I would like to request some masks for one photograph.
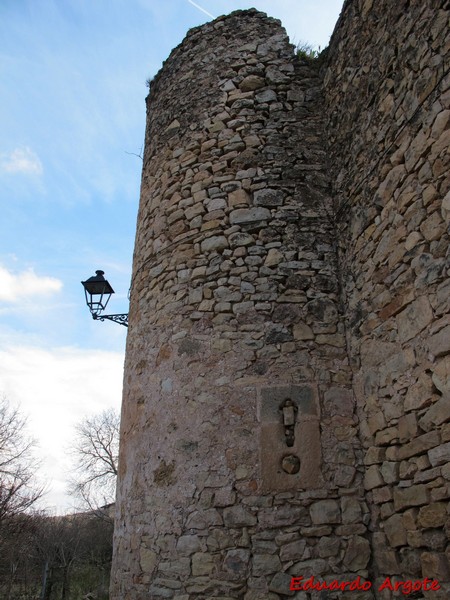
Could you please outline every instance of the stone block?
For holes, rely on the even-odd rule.
[[[343,563],[349,571],[357,571],[363,569],[365,569],[371,557],[370,543],[367,539],[357,535],[351,537],[348,542],[347,549],[344,556]]]
[[[398,423],[399,437],[399,441],[402,443],[406,442],[417,436],[418,430],[417,417],[415,413],[408,413],[400,418]]]
[[[259,525],[264,529],[270,529],[289,526],[301,523],[303,524],[307,514],[306,509],[302,507],[281,506],[268,509],[259,510],[258,519]]]
[[[250,204],[250,197],[248,193],[243,189],[240,188],[233,191],[228,194],[228,203],[231,209],[232,208],[247,206]]]
[[[442,356],[442,355],[450,353],[450,324],[436,334],[429,337],[428,340],[428,347],[431,353],[436,357]]]
[[[400,573],[400,569],[396,552],[388,547],[387,540],[385,534],[379,532],[373,533],[373,540],[374,560],[381,572],[391,575]]]
[[[405,399],[404,407],[406,412],[423,408],[431,404],[434,392],[431,378],[427,373],[422,373],[417,382],[408,388]]]
[[[428,299],[426,296],[422,296],[407,306],[407,308],[397,315],[398,336],[400,341],[403,342],[407,341],[417,336],[433,319],[433,312]]]
[[[406,545],[407,540],[406,531],[403,525],[402,515],[398,514],[394,514],[383,523],[383,527],[389,542],[390,546],[395,547]]]
[[[239,83],[239,87],[242,92],[246,92],[253,91],[259,89],[265,85],[265,78],[255,75],[248,75]]]
[[[368,448],[366,454],[364,458],[364,464],[366,465],[377,464],[381,463],[385,459],[386,449],[374,446]]]
[[[271,216],[271,213],[269,209],[262,207],[255,207],[251,208],[242,208],[234,210],[230,214],[230,223],[240,225],[252,224],[270,220]]]
[[[316,577],[323,574],[327,572],[329,568],[327,560],[321,559],[311,559],[296,563],[290,568],[288,572],[294,576],[299,576],[299,574],[303,575],[305,578],[313,575]]]
[[[394,489],[394,506],[396,511],[413,506],[420,506],[428,503],[429,499],[429,491],[425,485],[421,484],[405,488],[398,488]]]
[[[377,487],[385,486],[384,480],[377,465],[370,465],[366,470],[364,477],[364,488],[367,490],[371,490]]]
[[[219,252],[228,247],[228,239],[224,236],[212,236],[202,241],[201,246],[201,251],[206,254],[213,252]]]
[[[189,556],[201,550],[202,546],[200,539],[197,535],[185,535],[179,537],[177,543],[177,551],[180,555],[185,556]]]
[[[380,471],[384,481],[386,484],[390,484],[398,482],[399,478],[399,466],[398,462],[384,461],[381,466]]]
[[[281,563],[279,557],[275,554],[259,554],[253,555],[252,573],[256,576],[265,576],[281,571]]]
[[[438,431],[432,431],[416,438],[409,443],[399,448],[398,455],[399,460],[403,460],[413,456],[422,454],[431,449],[439,445],[440,441],[440,436]]]
[[[445,464],[450,462],[450,442],[447,442],[436,447],[428,451],[428,455],[430,462],[433,467]]]
[[[443,394],[450,394],[450,355],[448,355],[437,361],[434,367],[432,376],[432,380],[437,389]]]
[[[257,518],[250,511],[239,505],[225,508],[223,512],[223,517],[225,526],[231,528],[236,528],[250,526],[254,526],[257,522]]]
[[[277,265],[284,260],[284,255],[276,248],[270,248],[266,258],[263,264],[267,267],[272,267]]]
[[[347,417],[351,417],[354,413],[355,403],[354,395],[352,390],[344,388],[333,387],[326,390],[324,397],[324,403],[328,412],[333,415],[339,415]]]
[[[295,592],[290,590],[291,580],[292,578],[290,574],[279,572],[281,573],[276,573],[269,585],[269,591],[286,596],[294,596]]]
[[[361,521],[361,517],[362,509],[360,501],[358,499],[348,496],[344,496],[341,500],[342,522],[344,524],[357,523]]]
[[[391,501],[393,497],[392,487],[391,485],[387,485],[383,487],[374,488],[372,491],[372,498],[374,503],[377,504],[385,503]]]
[[[441,581],[446,581],[450,580],[450,571],[448,558],[445,553],[429,552],[423,552],[421,556],[422,570],[422,576]]]
[[[449,420],[450,420],[450,393],[446,393],[446,396],[440,398],[429,408],[425,414],[419,421],[420,426],[423,430],[428,431],[436,427]]]
[[[296,323],[293,327],[293,335],[294,339],[299,341],[304,340],[310,340],[314,339],[314,334],[311,328],[307,324],[303,323]]]
[[[140,566],[143,573],[150,574],[154,571],[157,561],[157,554],[153,551],[144,547],[140,547]]]
[[[419,511],[417,522],[420,527],[427,528],[433,528],[442,527],[445,523],[447,519],[447,505],[444,503],[433,503],[429,505],[422,507]]]
[[[337,537],[321,537],[316,547],[318,554],[320,558],[326,558],[338,555],[340,548],[341,544],[341,540]]]
[[[231,248],[245,247],[255,244],[255,240],[252,235],[245,232],[237,232],[230,234],[228,240]]]
[[[341,523],[341,517],[340,508],[336,500],[323,500],[313,503],[310,508],[310,512],[312,523],[316,525],[337,523]]]
[[[254,193],[254,203],[256,206],[273,207],[282,206],[284,199],[284,193],[280,190],[276,189],[264,188],[266,189],[259,190]]]
[[[282,545],[280,549],[280,557],[283,562],[293,560],[298,560],[302,559],[305,551],[306,545],[306,541],[303,539],[301,539]]]
[[[214,570],[215,563],[213,555],[209,553],[205,553],[195,553],[192,557],[192,575],[195,577],[205,575],[210,575]]]
[[[247,571],[250,558],[250,551],[242,548],[236,548],[228,551],[225,557],[223,565],[225,571],[234,579],[241,579],[246,576]]]

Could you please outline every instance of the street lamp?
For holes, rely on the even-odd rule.
[[[119,314],[105,315],[101,313],[105,310],[111,296],[114,292],[113,288],[104,277],[104,271],[100,270],[97,270],[95,275],[86,280],[81,282],[84,288],[86,301],[88,307],[94,320],[99,320],[103,321],[107,319],[128,327],[128,313],[124,314]]]

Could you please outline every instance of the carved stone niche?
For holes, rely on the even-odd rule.
[[[260,390],[258,402],[258,418],[261,424],[260,445],[261,488],[265,492],[312,489],[322,487],[323,483],[321,471],[321,449],[319,419],[320,413],[317,389],[313,384],[300,384],[296,385],[265,387]]]

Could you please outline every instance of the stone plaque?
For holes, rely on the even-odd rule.
[[[261,388],[258,406],[259,412],[258,418],[261,424],[260,455],[262,491],[280,491],[310,489],[322,486],[323,482],[321,474],[321,452],[319,418],[320,414],[317,390],[311,383]]]

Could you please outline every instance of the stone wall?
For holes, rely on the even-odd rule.
[[[371,512],[374,576],[396,575],[402,578],[436,577],[442,584],[441,593],[431,592],[429,597],[448,597],[450,576],[448,556],[450,469],[450,389],[449,244],[448,229],[450,213],[449,172],[450,117],[449,2],[439,1],[374,2],[366,0],[346,3],[329,49],[329,64],[325,77],[330,159],[333,167],[333,188],[338,231],[340,275],[345,296],[347,333],[364,455],[366,496]]]
[[[324,595],[289,591],[290,576],[346,580],[374,578],[436,576],[444,586],[450,580],[446,558],[449,442],[448,358],[449,340],[446,224],[450,213],[448,190],[448,81],[446,77],[448,14],[443,2],[399,3],[350,0],[345,5],[324,63],[297,60],[280,23],[255,10],[239,11],[190,31],[151,83],[127,342],[112,590],[112,599],[278,599],[318,600]],[[372,599],[372,592],[347,591],[326,598]]]
[[[124,403],[115,578],[113,597],[154,598],[275,598],[289,591],[290,574],[327,575],[336,571],[365,574],[370,550],[363,518],[369,512],[362,499],[362,471],[342,318],[339,311],[334,239],[324,145],[324,113],[317,68],[293,61],[293,49],[279,23],[256,11],[243,11],[191,31],[181,46],[174,50],[151,87],[131,302]],[[294,424],[283,426],[283,403],[289,402],[284,411]]]

